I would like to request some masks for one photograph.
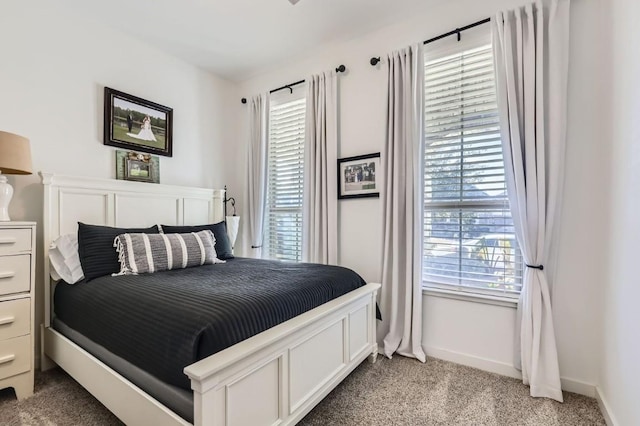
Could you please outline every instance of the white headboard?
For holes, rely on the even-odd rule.
[[[51,292],[49,274],[49,245],[60,235],[77,232],[78,222],[119,227],[147,227],[156,224],[179,225],[193,225],[219,222],[224,220],[224,190],[219,190],[146,183],[118,180],[67,176],[40,172],[44,190],[43,235],[45,297],[45,327],[50,325],[50,308]]]

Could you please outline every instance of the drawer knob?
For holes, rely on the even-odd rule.
[[[0,364],[2,364],[10,362],[14,360],[15,358],[15,354],[12,354],[1,357],[0,358]]]
[[[0,318],[0,325],[4,325],[13,323],[15,321],[15,317],[11,316],[9,317]]]
[[[15,272],[0,272],[0,279],[2,279],[11,278],[15,276]]]
[[[14,238],[0,238],[0,244],[12,244],[16,243],[16,239]]]

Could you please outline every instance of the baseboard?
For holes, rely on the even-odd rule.
[[[422,346],[428,356],[452,362],[490,372],[518,379],[522,378],[521,373],[511,365],[497,361],[463,353],[452,351],[445,349],[428,346]]]
[[[423,348],[428,356],[475,368],[486,371],[521,380],[523,375],[510,364],[445,349],[427,346]],[[563,390],[591,397],[596,397],[596,389],[595,385],[568,378],[561,378],[561,385]]]
[[[561,386],[564,391],[566,391],[583,395],[593,398],[597,397],[596,396],[596,386],[592,384],[569,378],[561,377]]]
[[[603,394],[601,389],[597,386],[595,389],[595,397],[597,401],[606,423],[609,426],[618,426],[619,424],[615,419],[615,418],[606,399]]]

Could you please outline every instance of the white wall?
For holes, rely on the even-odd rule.
[[[640,3],[632,0],[615,0],[610,2],[603,19],[609,19],[611,33],[609,54],[602,59],[611,65],[606,79],[610,110],[608,131],[604,140],[610,153],[610,166],[607,184],[610,189],[607,240],[608,246],[606,264],[608,273],[603,281],[602,298],[604,307],[601,349],[602,365],[599,380],[599,394],[605,405],[614,425],[640,425],[640,310],[637,305],[640,298],[640,280],[638,272],[638,261],[640,234],[640,90],[638,83],[640,72],[640,57],[637,50],[640,45],[640,31],[638,27],[640,12]]]
[[[572,16],[569,103],[569,119],[565,193],[558,250],[558,266],[553,294],[561,373],[566,388],[592,394],[598,373],[598,306],[603,275],[601,265],[604,231],[597,226],[605,215],[605,194],[600,163],[602,151],[600,93],[594,83],[602,74],[598,42],[601,32],[599,0],[577,0],[572,2]],[[349,71],[340,78],[341,123],[339,156],[343,157],[380,151],[383,146],[385,131],[385,114],[386,72],[380,65],[376,68],[369,66],[369,57],[377,56],[491,15],[500,9],[513,7],[524,2],[520,0],[492,0],[486,1],[461,0],[434,3],[431,13],[419,14],[405,21],[363,37],[330,45],[248,80],[239,86],[244,97],[271,89],[343,63]],[[517,374],[512,366],[515,309],[428,296],[424,296],[424,344],[429,353],[507,374]],[[382,215],[380,199],[343,200],[339,203],[340,263],[357,271],[368,281],[380,281],[380,272]],[[239,120],[238,143],[245,144],[247,137],[246,110]],[[234,185],[242,185],[243,177],[239,172],[235,177]],[[243,154],[238,154],[238,161],[243,161]]]
[[[0,129],[30,138],[34,170],[92,177],[115,178],[115,149],[102,144],[103,120],[103,88],[107,86],[174,108],[174,142],[172,158],[160,157],[161,183],[209,187],[223,187],[227,164],[217,150],[234,138],[236,109],[229,107],[231,100],[237,105],[236,85],[223,80],[104,26],[70,14],[62,8],[53,6],[50,1],[4,0],[0,6],[0,59]],[[42,191],[38,175],[8,177],[16,189],[10,211],[12,219],[42,221]],[[37,279],[40,298],[42,280],[40,271]],[[42,242],[40,229],[38,241],[40,253]],[[39,258],[38,272],[43,269]],[[42,306],[41,297],[37,306]]]

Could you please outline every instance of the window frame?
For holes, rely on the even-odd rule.
[[[510,292],[498,290],[484,289],[471,286],[440,283],[426,278],[424,275],[422,281],[423,294],[441,297],[509,307],[515,307],[520,296],[521,290]],[[464,32],[460,41],[455,37],[446,38],[425,46],[424,51],[424,66],[431,61],[451,55],[481,47],[488,44],[492,44],[490,25],[483,25]],[[438,201],[427,204],[426,197],[424,197],[425,189],[423,187],[422,212],[421,220],[425,220],[424,216],[427,210],[436,211],[445,209],[449,210],[459,208],[463,211],[474,212],[485,210],[503,210],[506,202],[506,210],[509,210],[508,200],[456,201]],[[427,258],[425,253],[422,252],[420,262],[423,269]],[[427,176],[426,165],[423,160],[423,184]],[[522,278],[524,265],[521,261],[517,266],[519,267],[519,274]],[[520,248],[516,246],[516,256],[522,259]],[[425,231],[421,236],[421,243],[424,248]],[[423,141],[425,151],[426,149],[426,126]],[[426,107],[427,99],[425,94],[424,104]],[[426,73],[424,85],[426,89]],[[426,125],[426,111],[425,113],[425,127]]]
[[[271,157],[271,134],[272,124],[271,115],[274,107],[306,99],[306,90],[302,87],[294,87],[292,93],[285,91],[275,93],[270,96],[269,103],[269,116],[268,137],[267,160],[267,188],[265,196],[265,207],[264,240],[262,254],[263,258],[297,262],[302,262],[302,242],[300,242],[298,251],[296,252],[295,259],[287,259],[276,256],[272,249],[269,236],[270,230],[269,223],[270,215],[273,210],[269,206],[270,198],[270,185],[271,171],[269,161]],[[302,239],[303,225],[302,221],[303,209],[303,200],[301,196],[299,208],[286,209],[277,209],[278,213],[287,212],[300,214],[301,218],[300,223],[300,227],[298,231]],[[306,115],[302,130],[303,134],[302,143],[302,160],[304,165],[305,152],[304,148],[306,136],[305,133]],[[300,175],[303,188],[304,186],[304,166],[302,166]]]

